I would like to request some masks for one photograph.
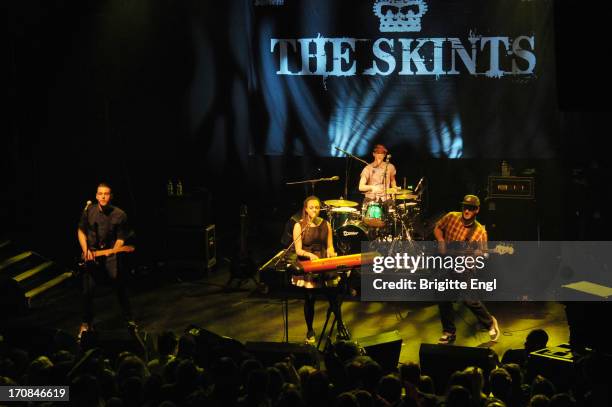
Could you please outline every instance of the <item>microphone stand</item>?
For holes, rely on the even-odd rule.
[[[366,165],[370,164],[369,163],[362,159],[358,157],[357,157],[350,153],[344,150],[334,146],[335,149],[344,153],[348,156],[356,160],[361,162]]]
[[[385,202],[386,202],[388,198],[387,187],[387,178],[386,180],[387,174],[387,170],[389,163],[389,155],[387,155],[385,162],[385,167],[383,175],[383,183]]]
[[[345,176],[344,195],[344,199],[348,199],[348,187],[349,171],[350,161],[348,156],[346,157],[345,166]]]
[[[295,244],[298,240],[302,239],[305,233],[310,227],[310,220],[303,229],[299,237],[293,240],[288,247],[280,252],[269,261],[265,264],[259,269],[260,272],[269,264],[276,258],[278,259],[274,262],[273,267],[276,268],[277,264],[282,260],[286,261],[286,256],[289,251]],[[287,292],[286,288],[283,300],[284,324],[284,331],[285,343],[289,343],[288,336],[288,297]],[[284,272],[286,272],[290,265],[286,264]],[[286,283],[286,276],[283,280],[284,283]]]

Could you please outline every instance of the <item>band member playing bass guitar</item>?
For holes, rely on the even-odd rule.
[[[94,309],[93,304],[95,281],[102,272],[106,272],[112,282],[120,303],[124,319],[130,329],[135,329],[136,325],[133,319],[130,303],[121,273],[121,262],[117,252],[132,251],[133,247],[123,246],[128,236],[127,215],[123,210],[110,204],[112,196],[111,187],[105,183],[100,183],[97,187],[96,198],[97,204],[88,203],[83,212],[78,225],[77,235],[82,252],[82,257],[85,269],[82,274],[83,300],[83,314],[78,336],[81,337],[82,333],[93,329]]]
[[[449,212],[436,223],[434,230],[434,234],[442,254],[446,253],[446,244],[450,242],[464,242],[471,245],[475,245],[473,254],[477,255],[483,252],[488,239],[486,229],[476,219],[480,206],[480,199],[474,195],[466,195],[462,201],[462,212]],[[472,311],[479,321],[488,331],[492,341],[497,341],[499,334],[499,329],[497,321],[489,312],[483,303],[477,300],[465,300],[464,304]],[[454,322],[454,311],[452,302],[440,302],[439,306],[440,316],[443,329],[443,333],[438,343],[446,344],[454,342],[456,338],[456,328]]]

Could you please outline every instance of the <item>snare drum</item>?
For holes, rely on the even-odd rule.
[[[372,202],[368,202],[364,212],[364,217],[363,221],[367,226],[379,228],[384,227],[385,223],[384,209],[382,204],[374,201],[370,201]]]
[[[332,231],[347,224],[354,221],[359,221],[360,215],[357,209],[350,207],[335,207],[330,210],[329,214]]]
[[[334,230],[334,241],[338,255],[356,254],[361,253],[361,243],[369,240],[368,235],[368,227],[361,222],[350,222]]]

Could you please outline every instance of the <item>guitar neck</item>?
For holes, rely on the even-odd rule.
[[[507,246],[499,245],[494,248],[486,248],[464,249],[457,249],[449,248],[447,252],[450,254],[460,255],[459,254],[467,255],[471,255],[478,251],[482,253],[493,254],[497,254],[501,255],[510,254],[510,255],[514,254],[514,248],[511,246]]]
[[[121,246],[123,247],[109,249],[99,250],[95,251],[94,253],[95,257],[98,257],[111,255],[116,253],[125,252],[130,252],[134,251],[134,247],[130,246]]]

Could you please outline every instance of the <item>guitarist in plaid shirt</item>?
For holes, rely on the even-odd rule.
[[[449,212],[436,223],[434,230],[434,235],[439,244],[440,253],[445,254],[447,242],[466,242],[485,248],[488,239],[486,229],[476,219],[480,206],[480,199],[474,195],[465,195],[462,204],[462,212]],[[496,318],[491,315],[483,303],[477,300],[464,300],[464,304],[471,310],[482,325],[487,328],[492,341],[497,341],[499,334],[499,328]],[[439,340],[440,344],[448,344],[456,341],[456,328],[454,322],[454,314],[453,303],[448,301],[439,303],[440,316],[443,329],[443,333]],[[477,247],[475,253],[479,252]]]

